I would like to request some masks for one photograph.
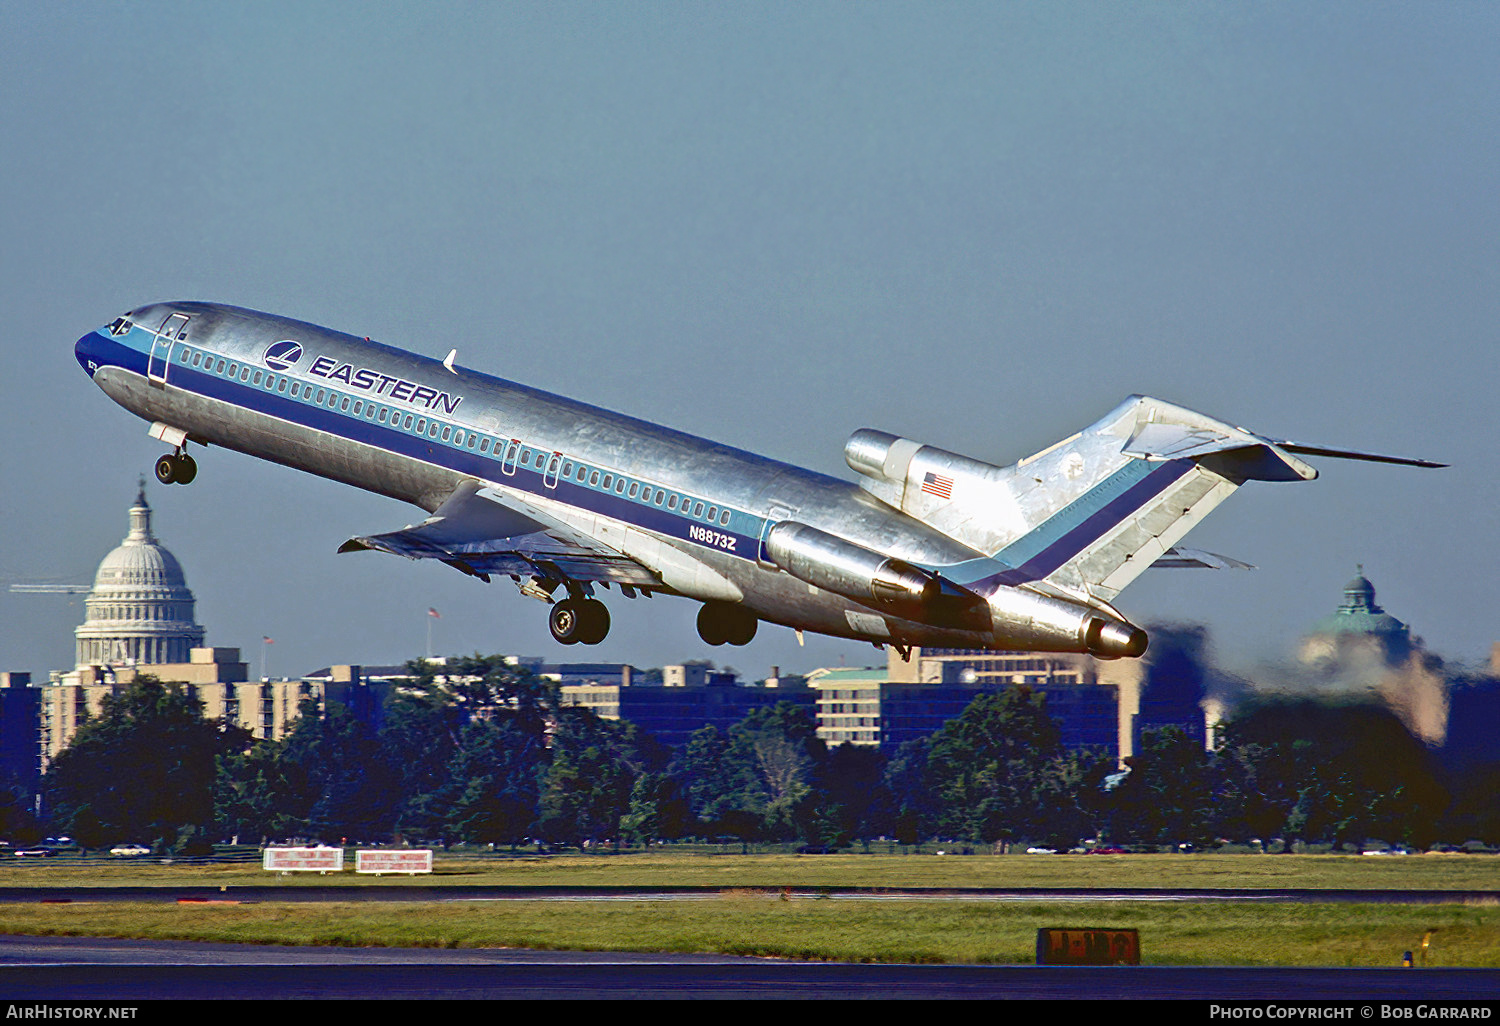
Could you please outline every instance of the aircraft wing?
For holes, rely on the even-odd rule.
[[[606,582],[650,588],[662,586],[660,576],[639,562],[551,516],[534,505],[469,479],[463,482],[425,522],[395,532],[351,538],[340,547],[339,552],[378,550],[415,559],[432,558],[487,581],[492,573],[538,577],[551,582]]]

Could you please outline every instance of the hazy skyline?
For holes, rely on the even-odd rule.
[[[1246,486],[1186,542],[1256,564],[1256,572],[1151,571],[1117,602],[1132,620],[1204,622],[1225,666],[1286,657],[1362,563],[1383,605],[1448,660],[1480,662],[1500,635],[1495,610],[1500,493],[1493,410],[1500,378],[1499,10],[1487,4],[261,3],[0,4],[0,285],[9,423],[0,564],[0,670],[69,669],[83,598],[11,594],[11,583],[85,582],[126,532],[126,510],[162,446],[91,383],[72,358],[78,336],[147,301],[199,298],[273,311],[440,357],[456,345],[462,364],[850,479],[841,448],[854,429],[870,426],[1005,464],[1088,425],[1131,392],[1153,394],[1274,437],[1451,462],[1436,472],[1319,459],[1315,483]],[[708,648],[693,630],[696,602],[608,597],[615,628],[598,648],[562,648],[548,636],[544,605],[438,566],[335,550],[347,537],[396,529],[423,516],[414,508],[213,447],[191,487],[147,486],[158,535],[183,563],[210,645],[240,647],[254,672],[267,635],[270,673],[291,676],[334,662],[395,663],[424,653],[431,606],[434,649],[657,665],[705,657],[752,674],[883,660],[871,646],[765,626],[748,649]]]

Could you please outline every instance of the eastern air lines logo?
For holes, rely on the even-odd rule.
[[[265,352],[263,358],[265,363],[274,370],[283,371],[295,365],[303,354],[303,348],[299,342],[292,340],[281,340],[270,345]]]

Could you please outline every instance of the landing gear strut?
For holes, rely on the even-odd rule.
[[[569,598],[553,605],[549,615],[549,628],[555,640],[564,645],[570,645],[580,643],[594,645],[603,641],[611,625],[607,608],[603,603],[593,599]]]
[[[747,645],[754,637],[758,627],[758,618],[742,606],[710,601],[701,608],[697,618],[697,626],[700,636],[706,643],[716,646],[726,643],[737,646]]]
[[[195,479],[197,471],[196,461],[184,451],[180,450],[178,452],[161,456],[155,464],[155,477],[161,484],[189,484]]]

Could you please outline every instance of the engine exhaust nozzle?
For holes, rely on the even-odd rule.
[[[1149,644],[1149,637],[1144,630],[1122,622],[1113,622],[1094,617],[1090,622],[1085,635],[1085,648],[1090,654],[1103,659],[1111,659],[1125,657],[1136,658],[1144,654]]]

